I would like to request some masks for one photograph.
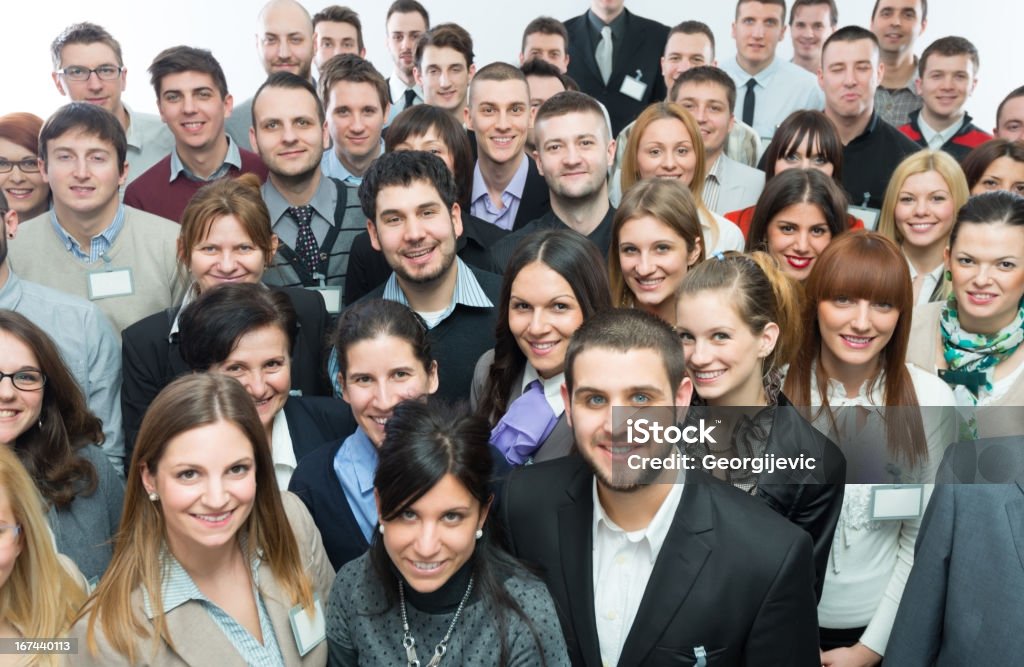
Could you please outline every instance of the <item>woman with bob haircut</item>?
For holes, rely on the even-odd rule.
[[[493,426],[491,442],[513,466],[565,456],[573,448],[573,435],[566,418],[561,394],[566,350],[571,336],[586,318],[611,306],[609,286],[600,252],[591,241],[573,230],[547,230],[526,236],[517,247],[504,273],[495,332],[496,346],[482,355],[476,364],[471,394],[471,406]]]
[[[951,285],[949,300],[921,305],[914,313],[909,361],[937,374],[953,388],[957,404],[964,407],[1024,406],[1024,289],[1024,198],[1007,192],[998,191],[972,196],[959,212],[950,234],[946,260],[947,279]],[[1020,435],[1022,430],[1017,412],[1005,410],[978,410],[973,437]]]
[[[219,284],[238,282],[262,285],[264,274],[278,248],[278,240],[271,230],[270,215],[261,197],[258,177],[247,174],[235,179],[222,179],[201,188],[191,200],[183,213],[178,244],[179,270],[191,284],[181,305],[153,314],[126,328],[122,334],[123,362],[122,409],[126,438],[126,461],[130,460],[131,448],[146,410],[156,394],[174,378],[188,371],[180,352],[181,340],[179,321],[182,311],[205,291]],[[323,338],[329,320],[323,298],[311,290],[275,286],[267,289],[286,295],[301,322],[291,349],[293,386],[307,396],[330,396],[330,388],[322,369]]]
[[[1024,196],[1024,142],[1018,141],[1013,142],[1003,139],[993,139],[973,149],[963,160],[961,164],[966,178],[969,190],[972,195],[1001,190]]]
[[[702,193],[708,167],[699,126],[691,114],[680,105],[669,102],[658,102],[647,107],[638,117],[630,133],[626,150],[622,160],[620,180],[620,195],[612,203],[618,205],[620,200],[637,181],[652,178],[668,178],[677,180],[690,189],[700,217],[707,254],[722,250],[743,250],[743,237],[739,229],[725,218],[710,211],[703,202]]]
[[[675,323],[676,295],[679,285],[690,268],[705,259],[703,233],[696,204],[688,188],[677,181],[662,179],[649,179],[636,184],[628,191],[617,209],[613,219],[611,249],[608,256],[609,280],[612,292],[612,302],[615,307],[642,308],[670,323]]]
[[[755,207],[746,244],[747,253],[758,249],[771,255],[786,274],[799,282],[806,280],[818,258],[827,245],[847,229],[846,197],[841,187],[821,172],[813,169],[790,169],[769,180]]]
[[[456,179],[463,231],[457,242],[457,255],[469,265],[489,271],[494,270],[489,248],[507,235],[507,231],[469,214],[475,161],[467,132],[446,110],[431,105],[419,104],[404,110],[393,119],[385,134],[385,152],[418,150],[431,153],[442,159]],[[345,285],[344,303],[351,304],[386,281],[392,272],[382,253],[372,248],[368,233],[362,232],[353,239]]]
[[[907,157],[898,165],[889,182],[882,205],[878,231],[899,245],[908,263],[912,282],[915,306],[948,298],[948,285],[943,282],[945,248],[957,213],[970,196],[968,185],[960,166],[953,157],[944,151],[922,150]]]
[[[174,380],[154,401],[143,422],[128,475],[125,507],[111,567],[79,614],[70,636],[80,639],[76,665],[178,664],[183,665],[261,664],[324,665],[328,648],[322,641],[300,653],[291,625],[288,612],[317,616],[323,613],[314,595],[325,601],[333,575],[314,524],[300,501],[277,490],[270,448],[254,405],[238,382],[218,374],[194,374]]]
[[[447,664],[471,667],[520,665],[556,667],[570,664],[554,605],[545,585],[496,544],[487,520],[493,497],[491,490],[492,462],[486,421],[415,401],[399,404],[389,420],[374,483],[379,509],[379,530],[368,553],[342,567],[336,578],[328,601],[327,632],[331,665],[342,667],[388,664]]]
[[[355,428],[346,405],[335,398],[308,396],[291,396],[292,364],[289,351],[294,349],[299,326],[291,301],[285,293],[246,283],[219,285],[205,292],[180,314],[180,328],[182,336],[181,354],[187,367],[194,372],[217,372],[231,376],[240,382],[255,404],[273,454],[274,470],[280,490],[286,489],[292,473],[302,458],[327,441],[347,436]]]
[[[407,400],[425,400],[438,389],[438,366],[432,357],[426,326],[421,317],[406,306],[392,300],[370,299],[353,304],[342,313],[333,336],[333,344],[339,363],[338,379],[343,397],[352,411],[357,427],[353,433],[343,440],[335,439],[307,455],[297,466],[289,487],[307,506],[321,532],[327,553],[335,570],[361,555],[369,548],[378,521],[372,482],[378,463],[378,452],[384,440],[386,425],[398,403]]]
[[[112,555],[111,536],[115,533],[121,513],[123,484],[99,445],[103,442],[101,423],[88,409],[83,395],[51,339],[25,317],[12,311],[0,310],[0,374],[0,410],[12,415],[0,420],[0,446],[11,447],[25,467],[47,505],[48,519],[58,551],[69,556],[87,578],[99,577],[106,569]]]
[[[695,405],[688,418],[720,419],[730,436],[713,450],[703,442],[688,448],[688,453],[703,461],[704,456],[759,458],[772,455],[787,458],[804,456],[819,463],[811,478],[793,478],[789,472],[724,471],[726,481],[750,495],[754,495],[811,536],[813,543],[816,594],[820,597],[828,554],[842,501],[845,464],[837,446],[817,431],[795,410],[781,390],[780,368],[795,355],[802,342],[800,289],[766,253],[755,252],[750,255],[728,253],[708,259],[689,272],[681,285],[677,305],[676,329],[683,345],[687,374],[694,386]]]
[[[11,210],[17,211],[20,221],[25,222],[45,213],[50,205],[50,187],[41,172],[39,161],[38,139],[43,123],[42,119],[31,113],[15,112],[0,117],[0,170],[0,184],[0,189],[5,197]]]
[[[824,592],[818,608],[823,663],[880,664],[913,559],[914,545],[923,512],[945,447],[956,439],[955,415],[939,408],[953,404],[951,392],[937,378],[907,362],[913,300],[907,263],[895,242],[875,232],[855,232],[839,238],[826,249],[807,282],[803,322],[808,337],[787,373],[785,390],[796,405],[807,406],[816,426],[843,446],[852,479],[869,483],[848,484],[830,557]],[[890,485],[921,485],[919,507],[906,518],[890,519],[872,513],[873,500]]]
[[[7,639],[65,637],[85,597],[84,580],[73,563],[55,551],[45,513],[44,503],[27,471],[10,448],[0,446],[0,638]],[[38,655],[30,664],[48,667],[60,664],[60,655]]]

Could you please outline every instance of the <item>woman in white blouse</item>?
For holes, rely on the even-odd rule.
[[[935,472],[945,447],[955,439],[955,419],[949,410],[929,406],[949,406],[953,400],[950,390],[932,375],[905,363],[911,320],[912,298],[909,270],[901,252],[892,241],[875,232],[846,233],[827,247],[808,280],[804,316],[806,342],[788,371],[784,390],[796,406],[808,406],[816,425],[842,447],[847,458],[848,480],[866,483],[848,485],[828,564],[823,595],[818,608],[824,665],[876,665],[881,662],[906,580],[912,565],[914,544]],[[901,485],[905,493],[894,500],[894,485]]]

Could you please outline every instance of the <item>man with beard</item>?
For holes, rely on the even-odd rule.
[[[551,210],[498,242],[492,248],[492,257],[497,267],[504,269],[519,242],[528,234],[547,229],[571,229],[587,237],[607,256],[615,210],[608,201],[607,172],[615,153],[615,143],[610,137],[610,129],[600,104],[589,95],[575,91],[566,91],[554,95],[542,104],[536,114],[534,124],[536,147],[534,158],[538,169],[548,185]]]
[[[321,158],[329,142],[324,122],[324,112],[310,82],[290,73],[282,72],[271,75],[254,96],[252,111],[253,126],[250,130],[250,140],[270,173],[261,191],[270,214],[272,228],[280,241],[279,249],[263,278],[269,284],[292,287],[302,286],[322,291],[330,313],[338,313],[352,239],[365,228],[355,189],[321,174]]]
[[[363,298],[383,298],[405,304],[422,317],[428,329],[433,355],[438,364],[440,385],[438,396],[451,401],[468,399],[476,360],[493,345],[501,277],[469,266],[456,256],[456,239],[462,232],[462,212],[457,200],[457,187],[453,175],[441,159],[429,153],[418,151],[401,151],[383,155],[370,166],[359,189],[359,196],[372,246],[383,254],[393,273],[386,282]]]
[[[758,502],[696,469],[685,472],[663,471],[653,476],[634,463],[664,456],[664,447],[629,442],[619,411],[689,405],[692,393],[679,340],[671,326],[654,316],[635,309],[611,309],[591,317],[574,333],[567,352],[562,394],[578,454],[515,469],[508,478],[500,508],[512,555],[538,567],[555,601],[572,664],[585,666],[659,664],[820,665],[810,537]]]

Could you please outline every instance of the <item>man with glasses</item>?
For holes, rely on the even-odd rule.
[[[85,22],[70,25],[51,43],[51,53],[54,69],[52,77],[59,92],[77,102],[87,102],[101,106],[114,114],[125,131],[128,144],[127,160],[129,165],[127,182],[131,181],[170,152],[175,144],[172,135],[157,116],[132,111],[121,99],[126,83],[127,70],[124,66],[120,44],[104,28],[92,23]]]

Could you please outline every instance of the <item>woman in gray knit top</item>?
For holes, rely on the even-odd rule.
[[[331,666],[407,665],[483,667],[501,665],[561,667],[570,664],[554,605],[545,585],[494,544],[486,521],[492,498],[490,488],[493,454],[488,443],[489,426],[477,417],[455,415],[445,408],[409,401],[397,406],[388,422],[375,479],[380,522],[370,551],[341,568],[330,593],[326,621]]]

